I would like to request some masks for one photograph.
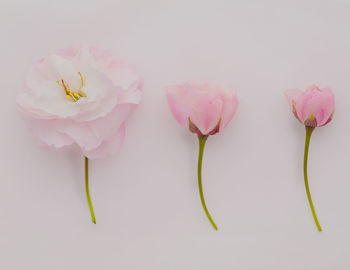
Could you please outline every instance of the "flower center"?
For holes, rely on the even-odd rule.
[[[78,73],[81,79],[81,86],[80,86],[78,91],[76,92],[71,91],[68,83],[63,79],[60,80],[62,81],[57,80],[57,83],[62,87],[66,94],[66,96],[69,100],[73,102],[77,102],[80,98],[85,97],[87,97],[86,93],[82,91],[83,85],[84,87],[84,82],[82,74],[79,71]]]

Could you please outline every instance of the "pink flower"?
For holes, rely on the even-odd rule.
[[[167,100],[172,113],[177,121],[183,126],[198,135],[199,144],[198,167],[198,185],[201,202],[206,215],[215,230],[218,229],[208,210],[204,199],[202,183],[202,162],[204,149],[206,141],[209,135],[213,135],[224,129],[232,118],[238,106],[238,99],[235,93],[222,85],[209,83],[196,84],[192,83],[185,83],[168,87],[167,92]]]
[[[331,121],[333,116],[335,104],[334,95],[331,89],[327,88],[321,89],[315,85],[308,87],[303,93],[300,89],[287,90],[285,94],[288,101],[296,118],[302,123],[307,126],[316,127],[325,125]]]
[[[140,77],[130,66],[119,59],[114,57],[111,53],[94,47],[83,47],[81,48],[67,48],[58,53],[41,59],[29,72],[24,87],[17,97],[18,107],[31,130],[42,143],[55,148],[59,148],[75,144],[80,148],[85,160],[85,181],[86,193],[93,223],[96,223],[88,186],[88,159],[102,158],[117,151],[123,142],[125,134],[125,123],[130,113],[140,101],[142,84]]]
[[[194,133],[201,135],[212,135],[224,129],[233,117],[238,106],[238,99],[236,94],[226,87],[220,84],[206,83],[184,83],[168,87],[167,92],[167,98],[171,111],[175,118],[180,124]]]
[[[84,47],[80,48],[67,48],[58,53],[41,59],[29,72],[24,87],[17,97],[17,101],[19,109],[31,130],[42,143],[55,148],[76,144],[80,147],[83,155],[91,159],[104,157],[117,151],[124,139],[125,133],[125,123],[130,113],[140,101],[142,83],[139,75],[133,70],[131,66],[116,58],[109,52],[93,47]]]
[[[321,232],[322,229],[317,217],[315,208],[312,199],[308,181],[307,167],[309,147],[311,136],[316,127],[323,126],[331,121],[334,113],[335,101],[333,93],[330,89],[321,89],[315,85],[309,87],[303,92],[297,89],[293,90],[287,90],[285,94],[289,104],[296,118],[305,125],[305,141],[304,154],[303,171],[305,188],[310,207],[317,229]]]

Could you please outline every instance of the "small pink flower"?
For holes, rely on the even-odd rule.
[[[72,48],[72,47],[41,59],[30,71],[25,81],[25,85],[17,97],[18,107],[29,127],[36,137],[44,144],[57,149],[65,146],[76,145],[80,148],[87,164],[87,159],[103,158],[116,152],[122,144],[125,136],[125,123],[129,115],[141,100],[141,91],[142,85],[140,77],[131,66],[116,58],[109,52],[93,47]]]
[[[175,85],[167,88],[167,100],[172,113],[177,121],[183,126],[198,135],[199,143],[198,172],[198,184],[201,202],[204,210],[208,218],[215,230],[217,230],[217,227],[210,214],[206,206],[203,193],[201,172],[204,147],[207,139],[209,135],[213,135],[223,130],[232,118],[238,106],[238,99],[235,92],[220,84],[204,83],[200,84],[188,83],[182,83],[184,84]]]
[[[309,187],[307,171],[307,166],[309,147],[311,137],[313,130],[317,127],[324,126],[332,120],[334,112],[335,104],[334,95],[330,88],[322,89],[314,85],[309,87],[303,93],[300,89],[291,90],[287,90],[285,94],[293,113],[298,120],[305,125],[306,131],[304,154],[304,161],[303,168],[305,188],[312,213],[317,228],[321,233],[322,229],[319,223],[313,203]]]
[[[171,111],[175,118],[182,126],[199,135],[212,135],[224,129],[232,118],[238,106],[238,98],[234,91],[231,90],[220,84],[204,83],[200,84],[188,83],[184,83],[168,87],[167,92],[167,98]]]
[[[288,101],[296,118],[302,123],[307,126],[316,127],[325,125],[331,121],[333,116],[335,104],[334,95],[330,88],[321,89],[315,85],[308,87],[303,93],[300,89],[287,90],[285,94]]]

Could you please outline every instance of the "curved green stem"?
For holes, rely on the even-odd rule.
[[[309,146],[311,135],[314,129],[313,127],[307,126],[306,127],[305,145],[304,154],[304,162],[303,167],[304,177],[305,187],[308,199],[312,213],[312,214],[318,230],[320,233],[322,230],[322,229],[317,218],[316,212],[312,201],[311,194],[309,188],[307,172],[307,164],[308,158]]]
[[[88,173],[88,159],[89,158],[85,157],[85,184],[86,194],[88,202],[89,207],[90,209],[92,221],[95,225],[96,223],[96,221],[93,208],[92,203],[90,196],[89,190]]]
[[[202,182],[202,177],[201,173],[202,167],[202,163],[204,147],[208,136],[198,135],[199,143],[199,147],[198,166],[198,184],[201,202],[204,210],[207,216],[207,217],[214,228],[216,230],[218,229],[209,212],[206,206],[203,193]]]

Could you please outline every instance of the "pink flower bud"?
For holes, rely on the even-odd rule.
[[[306,126],[315,127],[323,126],[332,120],[333,115],[334,111],[335,103],[334,95],[331,89],[327,88],[321,89],[315,85],[308,87],[304,92],[298,89],[287,90],[285,93],[287,99],[296,118],[302,123]]]
[[[198,163],[198,169],[197,173],[198,177],[198,185],[200,197],[204,212],[215,230],[219,229],[210,214],[207,208],[204,197],[202,183],[202,165],[203,153],[206,142],[209,135],[213,135],[224,129],[232,118],[238,106],[238,99],[235,93],[222,85],[218,84],[206,83],[199,84],[191,83],[185,83],[172,86],[167,89],[167,98],[170,109],[175,118],[181,125],[198,135],[199,146]]]
[[[303,171],[305,188],[311,211],[318,231],[321,233],[322,229],[317,217],[315,208],[312,199],[308,181],[307,167],[309,147],[311,136],[315,127],[326,125],[332,118],[334,113],[335,101],[333,92],[329,88],[321,89],[314,85],[307,88],[303,93],[300,89],[286,90],[285,94],[289,104],[296,118],[305,125],[305,141],[304,156]]]
[[[225,128],[233,116],[238,106],[238,98],[234,91],[229,91],[229,89],[221,84],[205,83],[181,83],[183,84],[174,85],[167,88],[167,98],[170,109],[175,118],[182,126],[199,135],[213,135]]]

